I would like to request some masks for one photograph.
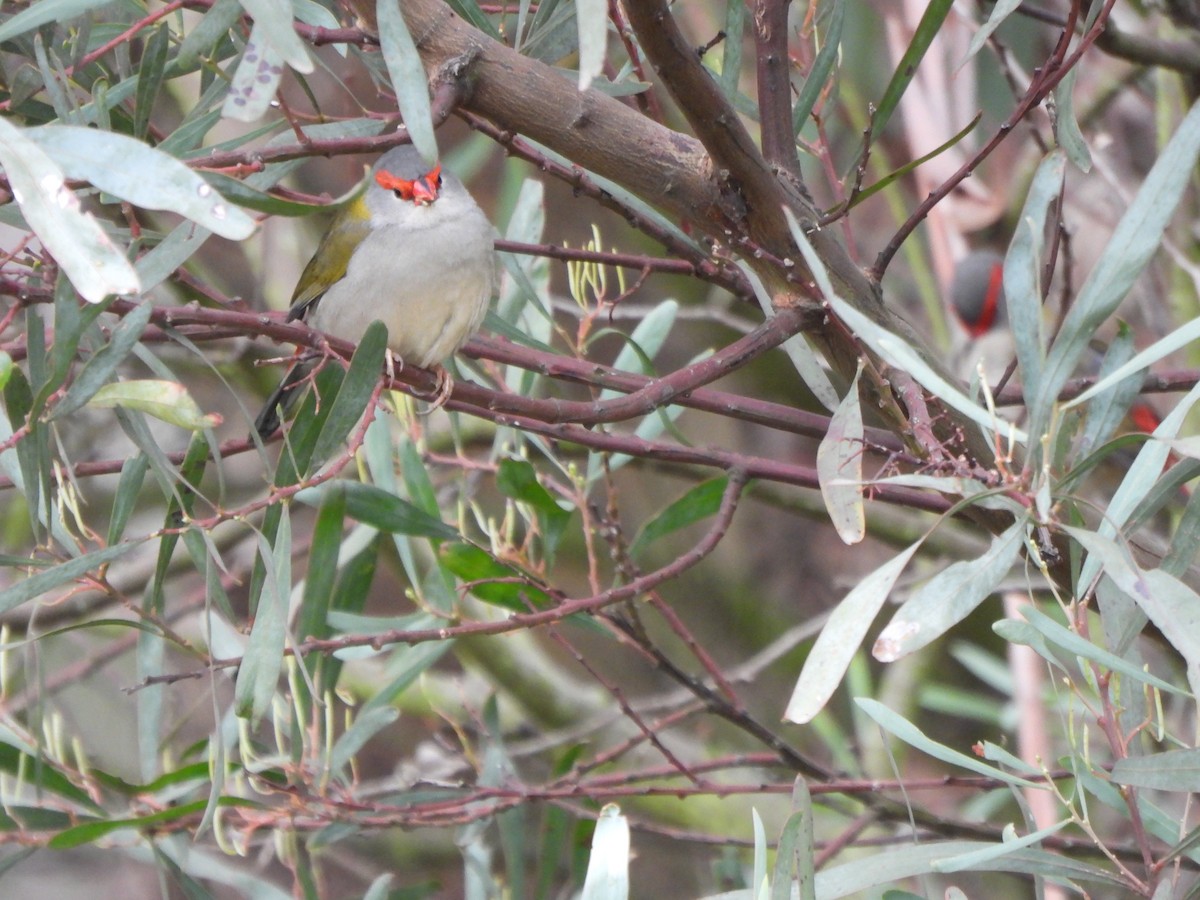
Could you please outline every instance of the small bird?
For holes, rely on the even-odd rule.
[[[972,339],[982,337],[992,329],[1005,323],[1006,315],[1003,281],[1003,258],[993,251],[972,251],[956,264],[950,291],[953,310]]]
[[[437,165],[431,168],[412,145],[404,145],[386,152],[375,165],[368,189],[337,215],[297,283],[286,320],[302,319],[313,328],[350,342],[359,341],[372,321],[381,320],[387,327],[389,349],[402,361],[422,367],[438,366],[465,344],[482,323],[497,284],[493,226],[460,181]],[[255,420],[255,431],[264,439],[280,428],[280,410],[286,408],[312,368],[311,362],[294,365]]]
[[[969,253],[956,263],[950,290],[951,309],[967,334],[961,346],[953,355],[953,367],[965,381],[970,382],[982,365],[983,376],[989,385],[995,385],[1002,376],[1015,355],[1015,349],[1007,321],[1007,313],[1003,282],[1003,257],[993,251],[977,250]]]

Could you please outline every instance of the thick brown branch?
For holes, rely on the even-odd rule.
[[[581,91],[553,68],[523,56],[488,37],[459,19],[442,0],[403,0],[403,14],[428,72],[436,72],[450,59],[471,58],[472,93],[463,106],[507,130],[530,137],[600,175],[618,183],[661,208],[681,218],[708,215],[720,199],[710,179],[708,157],[701,143],[656,124],[622,103],[595,90]],[[375,27],[375,0],[351,0],[357,14],[371,27]]]
[[[789,0],[756,0],[754,12],[754,20],[757,49],[756,71],[763,156],[772,164],[789,173],[796,179],[800,179],[800,167],[792,125],[791,97],[788,59],[788,34],[787,29]]]

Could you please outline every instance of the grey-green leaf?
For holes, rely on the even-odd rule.
[[[80,294],[89,302],[99,302],[111,294],[133,294],[140,291],[140,284],[134,269],[120,248],[115,245],[94,217],[80,208],[79,200],[66,184],[63,172],[45,152],[21,129],[0,117],[0,162],[27,223],[59,264]]]
[[[1114,764],[1111,775],[1113,782],[1124,785],[1173,792],[1190,793],[1200,791],[1200,749],[1182,749],[1161,752],[1146,756],[1121,758]]]
[[[340,385],[313,452],[313,458],[319,464],[329,457],[338,445],[345,440],[350,431],[362,416],[380,375],[380,370],[387,344],[387,328],[379,320],[370,324],[355,351],[345,377]]]
[[[298,72],[306,74],[314,72],[314,65],[303,42],[295,31],[291,0],[240,0],[242,6],[255,22],[254,30],[260,33],[270,47],[289,65]]]
[[[576,0],[575,6],[578,31],[579,55],[579,91],[585,90],[590,86],[592,79],[600,74],[604,64],[607,40],[608,6],[606,0]]]
[[[585,881],[580,900],[626,900],[629,894],[630,829],[628,821],[616,804],[610,803],[601,809],[595,828]]]
[[[229,240],[242,240],[254,232],[255,221],[239,209],[231,206],[198,174],[177,159],[138,140],[117,133],[82,127],[51,124],[28,130],[27,135],[60,167],[68,178],[87,181],[104,191],[146,209],[174,211]]]
[[[347,515],[356,520],[388,532],[440,539],[456,540],[461,537],[456,530],[410,503],[373,485],[345,481],[336,488],[346,492]],[[318,487],[301,491],[296,496],[297,501],[314,506],[319,505],[325,489]]]
[[[1059,646],[1073,655],[1096,662],[1100,665],[1161,690],[1184,695],[1184,691],[1107,651],[1056,622],[1032,606],[1024,606],[1019,610],[1027,622],[1050,642]]]
[[[63,21],[74,18],[89,10],[107,5],[112,0],[42,0],[15,14],[0,26],[0,43],[6,42],[25,33],[50,22]]]
[[[1065,174],[1065,157],[1061,151],[1054,150],[1044,158],[1035,173],[1004,262],[1003,271],[1005,301],[1021,375],[1022,388],[1027,403],[1034,402],[1041,377],[1045,354],[1042,296],[1042,251],[1049,207],[1061,191]]]
[[[54,406],[50,415],[51,420],[73,413],[89,401],[111,377],[119,364],[123,361],[140,338],[149,321],[152,308],[147,300],[135,307],[116,327],[108,344],[92,355],[59,403]]]
[[[134,548],[138,544],[131,542],[106,548],[88,553],[36,574],[5,588],[0,594],[0,613],[4,613],[30,600],[38,597],[54,589],[120,557]]]
[[[256,121],[265,114],[277,91],[283,75],[283,59],[274,46],[269,43],[264,33],[264,26],[256,22],[252,29],[242,56],[235,71],[222,111],[224,117],[247,123]]]
[[[874,657],[884,662],[892,662],[931,642],[968,615],[992,593],[1017,560],[1024,539],[1026,522],[1019,520],[994,539],[987,552],[978,559],[960,561],[951,565],[933,577],[906,601],[879,636],[873,649]]]
[[[1031,404],[1030,432],[1039,436],[1047,426],[1046,415],[1097,330],[1113,313],[1162,242],[1163,234],[1193,175],[1200,148],[1200,104],[1200,100],[1193,106],[1158,158],[1068,311],[1056,340],[1049,353],[1035,403]]]
[[[433,125],[427,77],[415,44],[404,19],[399,0],[379,0],[376,6],[380,47],[404,122],[413,144],[427,161],[434,162],[439,156]]]
[[[288,506],[281,506],[281,515],[274,548],[269,548],[260,540],[260,548],[267,570],[267,577],[235,685],[235,708],[238,715],[257,723],[268,709],[277,689],[279,677],[283,667],[288,606],[291,587],[291,560],[292,546]]]
[[[921,545],[917,542],[863,578],[838,605],[831,614],[808,657],[784,714],[785,720],[801,724],[811,721],[825,705],[842,680],[854,655],[859,649],[867,632],[904,568]]]
[[[943,762],[1023,788],[1033,788],[1041,786],[1000,769],[981,762],[977,759],[952,749],[931,739],[913,724],[878,701],[868,698],[856,698],[855,703],[884,730],[917,749]]]
[[[827,430],[819,445],[817,455],[817,473],[821,494],[831,521],[843,542],[849,546],[860,542],[865,535],[865,512],[862,494],[863,478],[864,433],[858,385],[863,366],[861,360],[855,378],[831,419]]]

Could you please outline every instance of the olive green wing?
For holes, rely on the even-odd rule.
[[[312,258],[306,266],[298,280],[287,317],[288,321],[304,318],[329,288],[345,276],[351,256],[370,231],[367,208],[361,195],[337,215]]]

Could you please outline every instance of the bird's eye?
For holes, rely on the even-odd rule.
[[[375,180],[380,187],[393,192],[398,199],[412,200],[414,193],[414,186],[415,182],[397,177],[389,172],[382,170],[375,174]]]
[[[399,199],[425,206],[432,204],[438,197],[442,183],[440,164],[415,180],[402,179],[383,169],[375,174],[375,180],[379,186],[392,192]]]

